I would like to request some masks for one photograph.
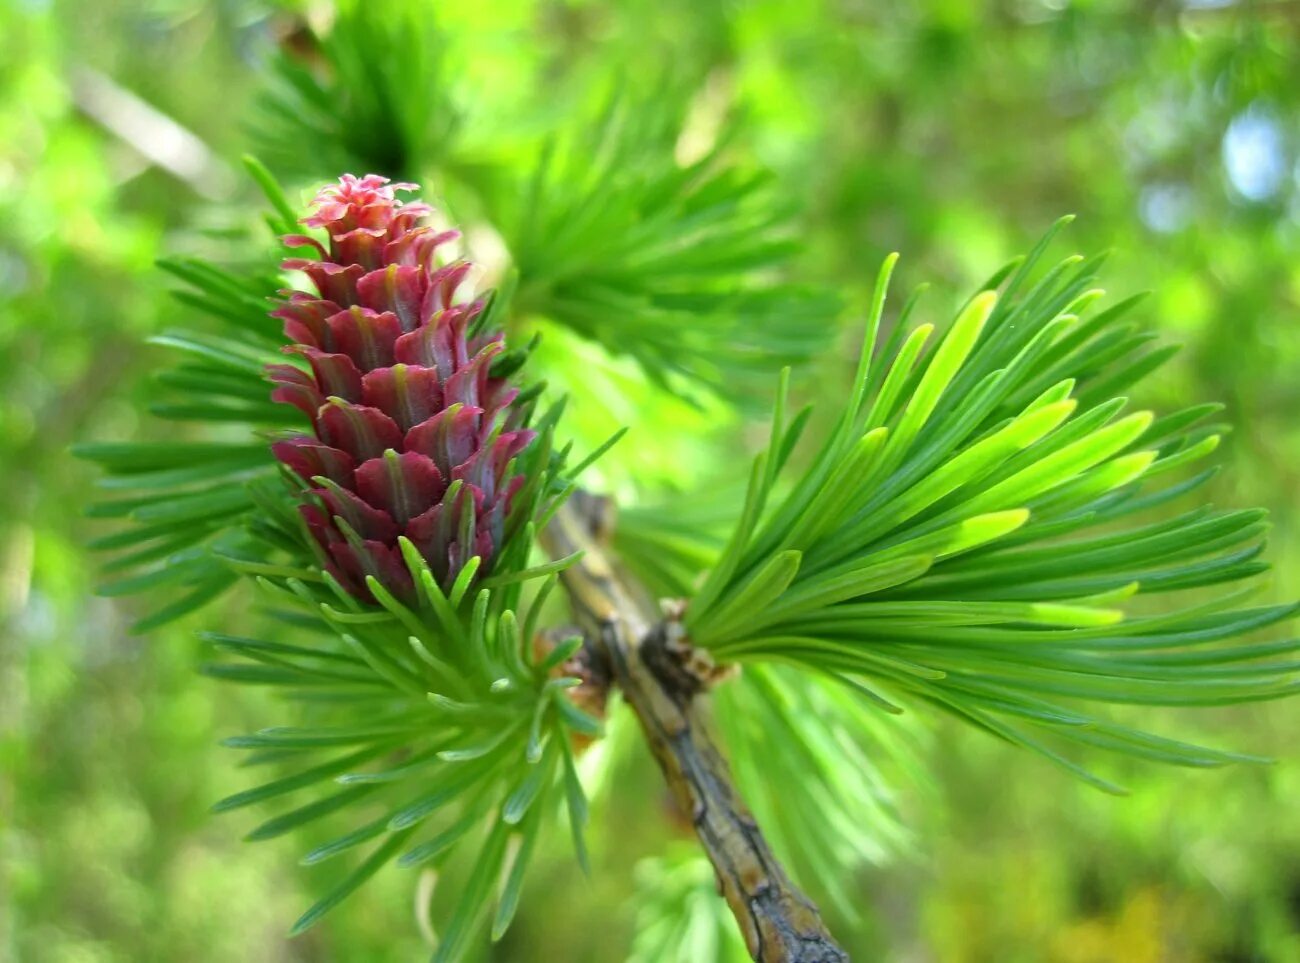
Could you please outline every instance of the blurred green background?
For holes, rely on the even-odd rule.
[[[296,865],[301,840],[242,845],[258,813],[209,817],[211,802],[248,784],[217,739],[268,723],[267,697],[195,676],[202,650],[192,633],[214,610],[142,639],[125,629],[141,605],[94,597],[96,560],[82,545],[98,528],[78,516],[92,495],[93,471],[66,454],[72,440],[159,433],[140,413],[159,354],[145,337],[184,316],[152,262],[162,254],[218,248],[236,210],[253,211],[255,191],[235,172],[266,63],[304,9],[222,0],[0,0],[0,837],[0,959],[39,963],[142,961],[402,961],[423,958],[409,875],[390,869],[326,924],[293,943],[282,936],[323,878]],[[1116,295],[1152,288],[1147,316],[1185,351],[1144,389],[1151,404],[1225,400],[1233,427],[1212,499],[1272,510],[1276,599],[1300,594],[1300,523],[1294,511],[1300,431],[1300,4],[1286,2],[746,0],[480,0],[437,8],[457,47],[455,66],[476,107],[469,128],[504,142],[550,83],[573,87],[616,70],[637,81],[668,73],[699,81],[699,109],[738,108],[741,140],[803,208],[804,276],[859,295],[886,251],[901,250],[904,287],[925,280],[950,304],[1067,211],[1080,215],[1065,242],[1078,250],[1116,249],[1106,275]],[[1277,766],[1197,772],[1106,762],[1134,791],[1117,801],[979,735],[940,725],[930,733],[934,789],[904,795],[915,850],[854,880],[862,920],[831,923],[857,958],[905,961],[1300,961],[1300,704],[1278,704],[1162,717],[1163,729],[1280,757]],[[621,960],[658,913],[709,930],[716,917],[708,880],[668,820],[654,769],[636,756],[594,812],[594,876],[586,881],[563,859],[538,863],[518,921],[492,960]],[[703,444],[671,447],[674,474],[699,478],[731,457],[739,434],[730,428]],[[627,472],[656,454],[654,437],[624,443]],[[832,360],[822,383],[830,405],[847,376]],[[672,426],[695,431],[708,420],[677,411]]]

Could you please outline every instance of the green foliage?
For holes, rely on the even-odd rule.
[[[155,336],[152,342],[181,353],[182,362],[153,376],[158,398],[149,405],[150,414],[183,427],[202,426],[225,441],[86,443],[73,446],[74,454],[98,464],[106,473],[97,484],[111,495],[88,509],[92,517],[124,520],[132,524],[91,541],[91,547],[117,553],[104,568],[115,576],[99,589],[109,596],[166,588],[182,593],[136,623],[136,631],[147,631],[183,616],[218,597],[235,583],[237,575],[221,557],[247,555],[267,533],[264,521],[251,517],[257,504],[255,483],[277,477],[278,469],[267,444],[252,435],[297,424],[301,416],[271,401],[264,366],[279,361],[284,338],[267,308],[281,285],[277,263],[279,252],[263,241],[263,258],[250,267],[234,271],[193,256],[163,259],[159,266],[186,285],[175,293],[176,301],[208,317],[212,330],[174,329]],[[267,223],[276,232],[295,231],[295,220],[283,193],[259,163],[247,163],[277,212]]]
[[[546,142],[527,182],[500,192],[494,210],[520,277],[519,313],[555,321],[601,343],[610,353],[634,357],[652,383],[679,392],[695,383],[731,400],[753,391],[765,375],[785,364],[804,364],[825,347],[839,303],[827,291],[779,278],[798,245],[789,199],[782,198],[770,174],[731,160],[726,132],[692,132],[686,127],[688,100],[680,86],[637,97],[616,91],[596,118]],[[687,133],[713,140],[698,156],[678,159]]]
[[[736,678],[717,688],[715,701],[717,718],[738,784],[769,840],[800,884],[826,896],[845,919],[861,921],[853,877],[866,865],[884,865],[912,848],[912,831],[898,804],[905,790],[914,793],[928,784],[923,761],[926,740],[915,722],[877,713],[849,690],[831,680],[787,666],[750,664]]]
[[[689,606],[685,623],[692,639],[722,661],[791,663],[840,681],[886,712],[900,712],[893,696],[925,702],[1057,762],[1101,788],[1120,791],[1052,748],[1061,739],[1181,765],[1211,766],[1255,757],[1190,745],[1106,720],[1090,709],[1093,702],[1202,707],[1278,697],[1295,692],[1294,662],[1275,660],[1300,648],[1300,641],[1218,644],[1289,619],[1300,605],[1239,607],[1247,589],[1142,615],[1122,608],[1130,598],[1238,582],[1261,573],[1262,513],[1199,508],[1170,517],[1155,511],[1206,480],[1210,471],[1180,482],[1169,475],[1214,451],[1221,429],[1204,423],[1218,408],[1200,404],[1157,419],[1149,411],[1122,415],[1128,399],[1115,396],[1168,357],[1127,314],[1136,298],[1090,314],[1102,292],[1092,287],[1100,260],[1071,257],[1039,275],[1034,270],[1054,231],[1027,258],[1004,267],[962,310],[937,345],[922,355],[933,326],[908,324],[916,302],[908,301],[879,361],[873,358],[893,257],[882,267],[856,378],[836,428],[782,498],[770,497],[804,422],[786,418],[784,383],[768,447],[755,460],[745,504],[726,549]]]
[[[734,925],[726,916],[725,904],[717,899],[715,873],[710,865],[692,849],[680,844],[673,852],[645,860],[637,866],[637,932],[628,963],[687,963],[691,961],[708,960],[724,963],[745,963],[750,957]]]
[[[403,551],[419,592],[418,605],[408,606],[391,597],[373,577],[367,583],[382,605],[364,606],[312,567],[247,565],[271,599],[271,616],[309,632],[310,645],[295,645],[223,634],[206,635],[218,649],[240,659],[209,664],[207,673],[227,681],[281,687],[288,701],[300,703],[303,725],[273,728],[226,740],[226,745],[252,752],[248,763],[274,766],[277,776],[215,804],[218,812],[297,795],[299,802],[251,831],[249,840],[271,839],[326,817],[351,817],[346,829],[302,857],[310,866],[369,846],[369,854],[298,920],[294,933],[308,929],[390,861],[401,867],[442,867],[464,840],[476,840],[478,856],[434,959],[456,960],[493,905],[492,938],[500,938],[515,912],[524,869],[555,801],[565,799],[579,853],[585,805],[570,742],[575,734],[598,735],[601,724],[570,703],[564,691],[581,682],[558,671],[571,647],[540,654],[532,633],[555,576],[546,574],[530,605],[520,603],[525,583],[537,577],[522,571],[500,588],[473,588],[473,561],[446,594],[413,547],[404,542]]]
[[[298,34],[287,39],[273,61],[266,86],[256,105],[252,133],[259,154],[282,175],[313,182],[344,171],[380,173],[394,179],[416,179],[448,157],[461,121],[445,56],[443,35],[434,12],[408,2],[345,0],[337,5],[330,28],[318,31],[304,23]]]

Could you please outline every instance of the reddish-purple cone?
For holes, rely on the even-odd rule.
[[[468,337],[467,329],[483,307],[482,302],[452,303],[471,266],[466,260],[436,266],[436,249],[458,236],[419,224],[429,206],[395,200],[395,191],[418,189],[412,184],[389,184],[385,177],[346,175],[316,195],[314,214],[301,222],[329,234],[328,248],[310,236],[286,236],[288,246],[316,248],[319,258],[288,259],[283,267],[305,271],[320,295],[292,291],[273,316],[283,319],[285,334],[293,343],[283,350],[304,357],[309,368],[278,364],[268,368],[276,400],[295,405],[310,417],[315,433],[275,442],[274,455],[305,481],[318,500],[299,508],[334,577],[358,598],[370,599],[364,576],[372,575],[399,597],[411,599],[414,586],[397,541],[405,534],[445,587],[476,554],[487,572],[502,542],[505,522],[524,476],[505,477],[512,459],[534,439],[531,430],[506,430],[517,391],[489,373],[492,360],[505,348],[501,333]]]

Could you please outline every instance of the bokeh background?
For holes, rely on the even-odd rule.
[[[67,455],[73,440],[159,435],[142,411],[160,352],[144,344],[149,334],[184,317],[154,259],[219,243],[235,209],[255,210],[256,192],[237,171],[270,59],[293,35],[294,18],[321,10],[224,0],[0,0],[0,959],[41,963],[415,960],[426,952],[412,913],[412,879],[389,869],[342,911],[297,942],[283,936],[323,879],[296,864],[302,840],[241,844],[257,813],[210,817],[211,802],[248,784],[217,739],[267,723],[267,697],[198,677],[194,627],[224,616],[214,609],[142,638],[127,631],[141,603],[95,597],[96,560],[83,543],[101,530],[79,514],[93,495],[93,470]],[[927,280],[951,303],[1067,211],[1080,215],[1064,243],[1083,252],[1113,247],[1107,286],[1118,295],[1152,289],[1145,315],[1184,350],[1144,391],[1156,405],[1223,399],[1232,426],[1213,500],[1271,509],[1276,576],[1265,594],[1280,600],[1300,595],[1300,521],[1295,510],[1300,423],[1300,4],[1283,1],[853,0],[481,0],[436,6],[456,49],[455,66],[478,106],[469,126],[488,138],[555,118],[529,115],[528,103],[618,71],[633,85],[668,74],[698,79],[701,108],[740,111],[740,141],[802,209],[804,276],[859,295],[886,251],[901,250],[904,286]],[[1106,763],[1134,792],[1117,801],[975,733],[940,724],[929,730],[928,787],[903,791],[911,848],[853,880],[861,919],[831,922],[859,959],[908,961],[1300,961],[1300,703],[1164,716],[1163,729],[1279,757],[1277,766],[1198,772]],[[669,920],[688,931],[689,959],[733,958],[704,869],[669,818],[652,767],[634,755],[594,814],[594,877],[584,880],[561,854],[534,869],[519,920],[492,960],[663,960],[663,949],[644,935]],[[725,464],[747,437],[732,424],[659,458],[654,434],[707,430],[708,419],[669,410],[664,431],[633,438],[626,473],[653,462],[667,477],[698,478]],[[832,361],[821,384],[831,406],[846,374]]]

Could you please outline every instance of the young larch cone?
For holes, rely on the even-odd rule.
[[[371,598],[364,578],[370,574],[401,599],[413,597],[413,583],[397,542],[403,535],[412,542],[445,588],[475,555],[486,573],[500,548],[512,498],[524,481],[522,474],[507,478],[514,457],[530,443],[535,433],[518,427],[519,414],[510,407],[519,393],[490,371],[493,359],[505,348],[500,332],[469,336],[470,325],[483,308],[482,301],[453,302],[472,265],[463,259],[437,266],[436,250],[459,235],[420,225],[430,207],[396,200],[394,192],[418,189],[373,175],[345,175],[316,195],[313,214],[301,222],[328,233],[328,247],[309,236],[287,235],[287,246],[315,248],[318,257],[285,260],[283,267],[306,272],[318,294],[293,291],[272,315],[283,320],[288,352],[303,357],[308,366],[270,365],[274,399],[297,406],[310,418],[315,432],[275,442],[274,455],[303,479],[314,498],[299,509],[333,576],[356,597]]]

